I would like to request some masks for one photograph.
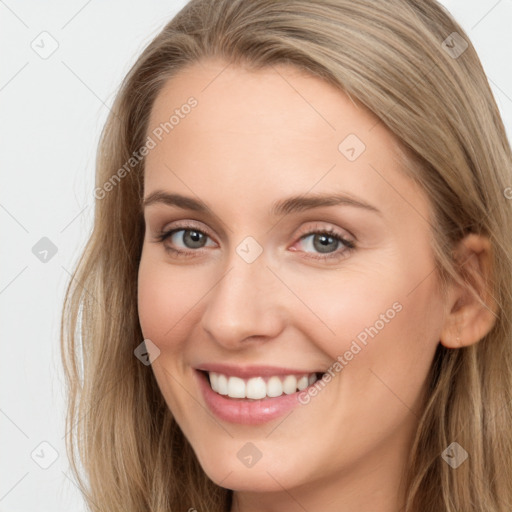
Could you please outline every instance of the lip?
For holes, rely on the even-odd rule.
[[[325,370],[295,369],[273,366],[254,365],[250,366],[237,366],[218,363],[209,363],[199,365],[194,369],[203,371],[220,373],[229,376],[234,376],[246,379],[259,376],[264,377],[294,375],[299,376],[314,373],[324,373]]]
[[[245,425],[257,425],[266,423],[282,416],[301,403],[298,399],[299,393],[305,393],[313,384],[300,391],[288,395],[284,394],[278,397],[266,397],[258,400],[233,398],[218,394],[211,389],[206,372],[195,368],[194,373],[196,377],[205,402],[209,410],[217,417],[223,421]],[[258,375],[263,377],[262,373],[254,373],[256,367],[245,368],[244,378]],[[238,367],[238,373],[226,372],[230,375],[242,377],[243,371]],[[270,375],[281,375],[285,373],[277,372]],[[218,371],[224,373],[220,370],[210,369],[206,371]],[[217,368],[226,365],[211,365]],[[299,371],[298,374],[308,373]],[[271,371],[277,370],[274,366]],[[288,368],[286,374],[290,374]],[[292,370],[291,374],[296,373]]]

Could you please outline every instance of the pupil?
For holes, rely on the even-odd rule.
[[[330,252],[329,249],[336,249],[337,239],[331,236],[327,235],[328,236],[322,234],[314,236],[314,245],[315,249],[321,252],[325,253]],[[334,241],[334,246],[329,248],[329,244],[332,244]],[[319,242],[317,245],[317,240]]]
[[[188,246],[192,246],[192,248],[202,247],[204,244],[204,239],[203,234],[193,230],[189,230],[184,232],[183,239],[184,243]]]

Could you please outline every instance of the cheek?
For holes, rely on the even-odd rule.
[[[317,346],[334,361],[341,361],[345,381],[352,381],[362,393],[377,378],[372,371],[396,389],[405,382],[416,385],[409,388],[418,390],[425,377],[438,342],[442,317],[441,301],[436,292],[434,274],[422,281],[425,273],[422,269],[431,267],[418,265],[415,269],[389,261],[384,266],[373,265],[347,272],[345,276],[314,286],[304,278],[300,287],[296,288],[297,295],[307,298],[308,311],[302,308],[303,314],[295,316],[296,321],[300,321],[301,329]],[[421,281],[420,286],[413,285]]]
[[[171,268],[156,257],[143,251],[138,273],[138,310],[139,320],[144,338],[152,341],[159,348],[160,353],[151,366],[158,385],[169,408],[173,413],[176,420],[184,421],[187,416],[187,409],[190,405],[187,396],[183,396],[181,387],[178,380],[172,377],[178,372],[182,374],[183,370],[183,359],[176,354],[183,355],[186,338],[184,330],[188,319],[187,314],[199,299],[200,295],[196,287],[191,287],[186,283],[191,281],[180,268]],[[187,430],[186,425],[179,425]]]
[[[363,349],[368,346],[371,340],[390,330],[390,325],[402,322],[404,302],[411,302],[405,296],[405,287],[401,280],[390,278],[389,265],[380,265],[365,261],[365,264],[347,265],[341,271],[337,270],[329,275],[314,278],[304,275],[287,276],[288,281],[294,283],[294,292],[305,305],[296,301],[294,321],[300,323],[300,329],[326,353],[333,359],[350,349],[352,343],[355,339]]]
[[[176,331],[180,326],[187,313],[199,299],[200,291],[197,286],[190,287],[190,277],[184,272],[179,269],[174,269],[143,253],[139,267],[138,282],[138,311],[140,324],[144,337],[152,340],[156,345],[170,345],[165,348],[173,348],[169,341],[180,338],[176,336]]]

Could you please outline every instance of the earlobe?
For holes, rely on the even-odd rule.
[[[492,281],[492,246],[488,237],[483,235],[469,234],[459,242],[454,254],[454,258],[460,275],[464,284],[452,283],[446,306],[447,314],[440,338],[441,343],[448,348],[459,348],[477,343],[491,330],[496,321],[497,302],[492,295],[491,285]]]

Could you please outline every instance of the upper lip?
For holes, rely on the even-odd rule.
[[[260,376],[265,377],[284,375],[302,375],[314,373],[323,373],[323,370],[308,370],[292,368],[288,368],[273,366],[258,365],[244,366],[237,366],[219,363],[205,363],[196,367],[196,370],[219,373],[228,376],[234,376],[242,378],[248,378]]]

